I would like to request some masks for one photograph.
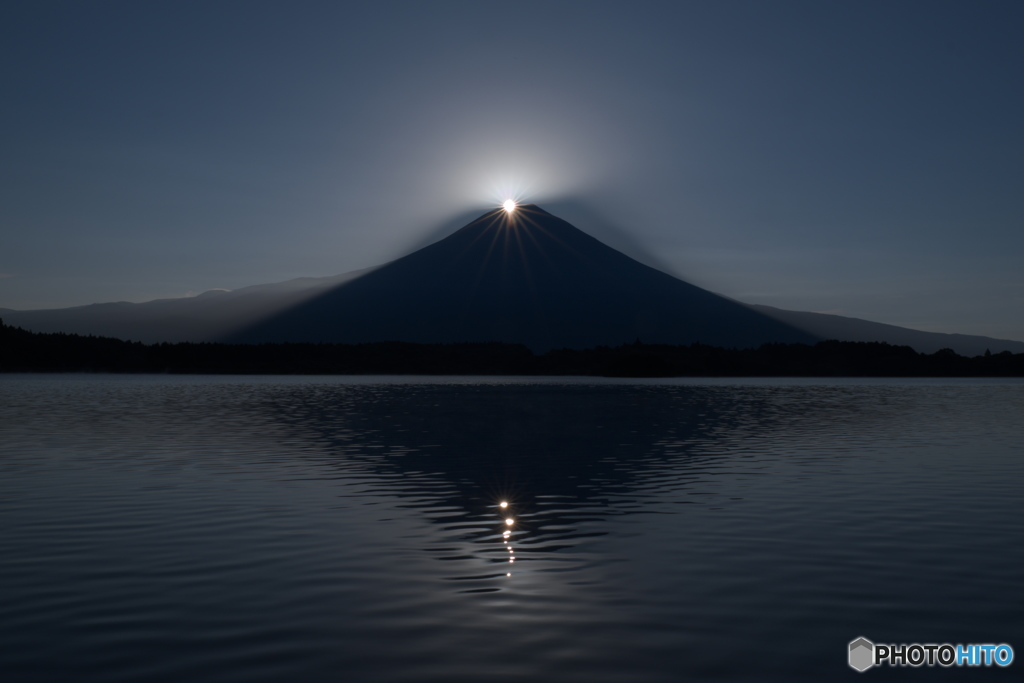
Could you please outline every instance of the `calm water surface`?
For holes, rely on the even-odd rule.
[[[0,376],[0,681],[534,681],[827,680],[862,676],[889,680],[1016,679],[1024,662],[1024,383],[1013,380],[683,380],[627,381],[581,379],[70,376]],[[846,665],[846,643],[862,635],[876,642],[1010,643],[1020,659],[1007,669],[876,669],[859,675]]]

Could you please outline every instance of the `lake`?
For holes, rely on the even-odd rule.
[[[1008,643],[1024,657],[1024,380],[896,380],[676,379],[11,375],[0,377],[0,675],[3,681],[761,681],[819,681],[860,675],[847,665],[848,643],[861,635],[876,643]],[[863,676],[896,680],[1014,678],[1021,661],[1004,668],[874,668]]]

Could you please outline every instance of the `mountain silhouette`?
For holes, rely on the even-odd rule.
[[[647,343],[689,344],[695,342],[728,347],[751,347],[767,342],[814,342],[818,338],[737,302],[695,286],[633,260],[537,206],[528,203],[509,213],[501,209],[486,213],[448,237],[282,311],[227,337],[226,341],[254,343],[292,341],[357,343],[390,340],[431,343],[499,341],[524,344],[535,351],[623,344],[638,338]]]
[[[272,342],[287,341],[340,342],[404,341],[429,343],[491,341],[524,343],[538,353],[554,348],[588,348],[636,341],[677,345],[694,343],[741,348],[756,347],[765,342],[812,343],[820,339],[888,342],[929,354],[946,347],[967,356],[999,351],[1024,352],[1024,342],[969,335],[927,332],[834,315],[790,311],[743,303],[709,292],[631,258],[534,205],[523,205],[510,215],[502,210],[487,212],[448,236],[383,266],[321,278],[304,278],[231,290],[212,290],[196,296],[137,303],[117,302],[48,310],[0,310],[4,323],[38,332],[60,332],[105,336],[150,343],[192,341]]]
[[[147,343],[215,341],[236,330],[277,311],[286,309],[320,292],[364,274],[367,269],[321,278],[304,277],[277,283],[256,285],[233,290],[209,290],[197,296],[154,300],[142,303],[112,302],[65,308],[21,311],[0,308],[0,317],[8,324],[43,333],[59,332],[110,337]]]

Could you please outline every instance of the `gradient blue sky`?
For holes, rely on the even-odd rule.
[[[632,254],[706,288],[752,303],[836,313],[934,331],[971,333],[1024,340],[1024,2],[374,2],[8,2],[0,10],[0,126],[0,308],[47,308],[116,300],[139,301],[364,268],[396,257],[517,193]]]

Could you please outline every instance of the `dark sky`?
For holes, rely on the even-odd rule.
[[[1018,2],[481,2],[7,2],[0,11],[0,126],[0,308],[46,308],[115,300],[141,301],[308,276],[330,275],[385,262],[452,229],[511,195],[539,204],[616,247],[707,288],[748,302],[849,315],[922,329],[1024,339],[1024,3]]]

